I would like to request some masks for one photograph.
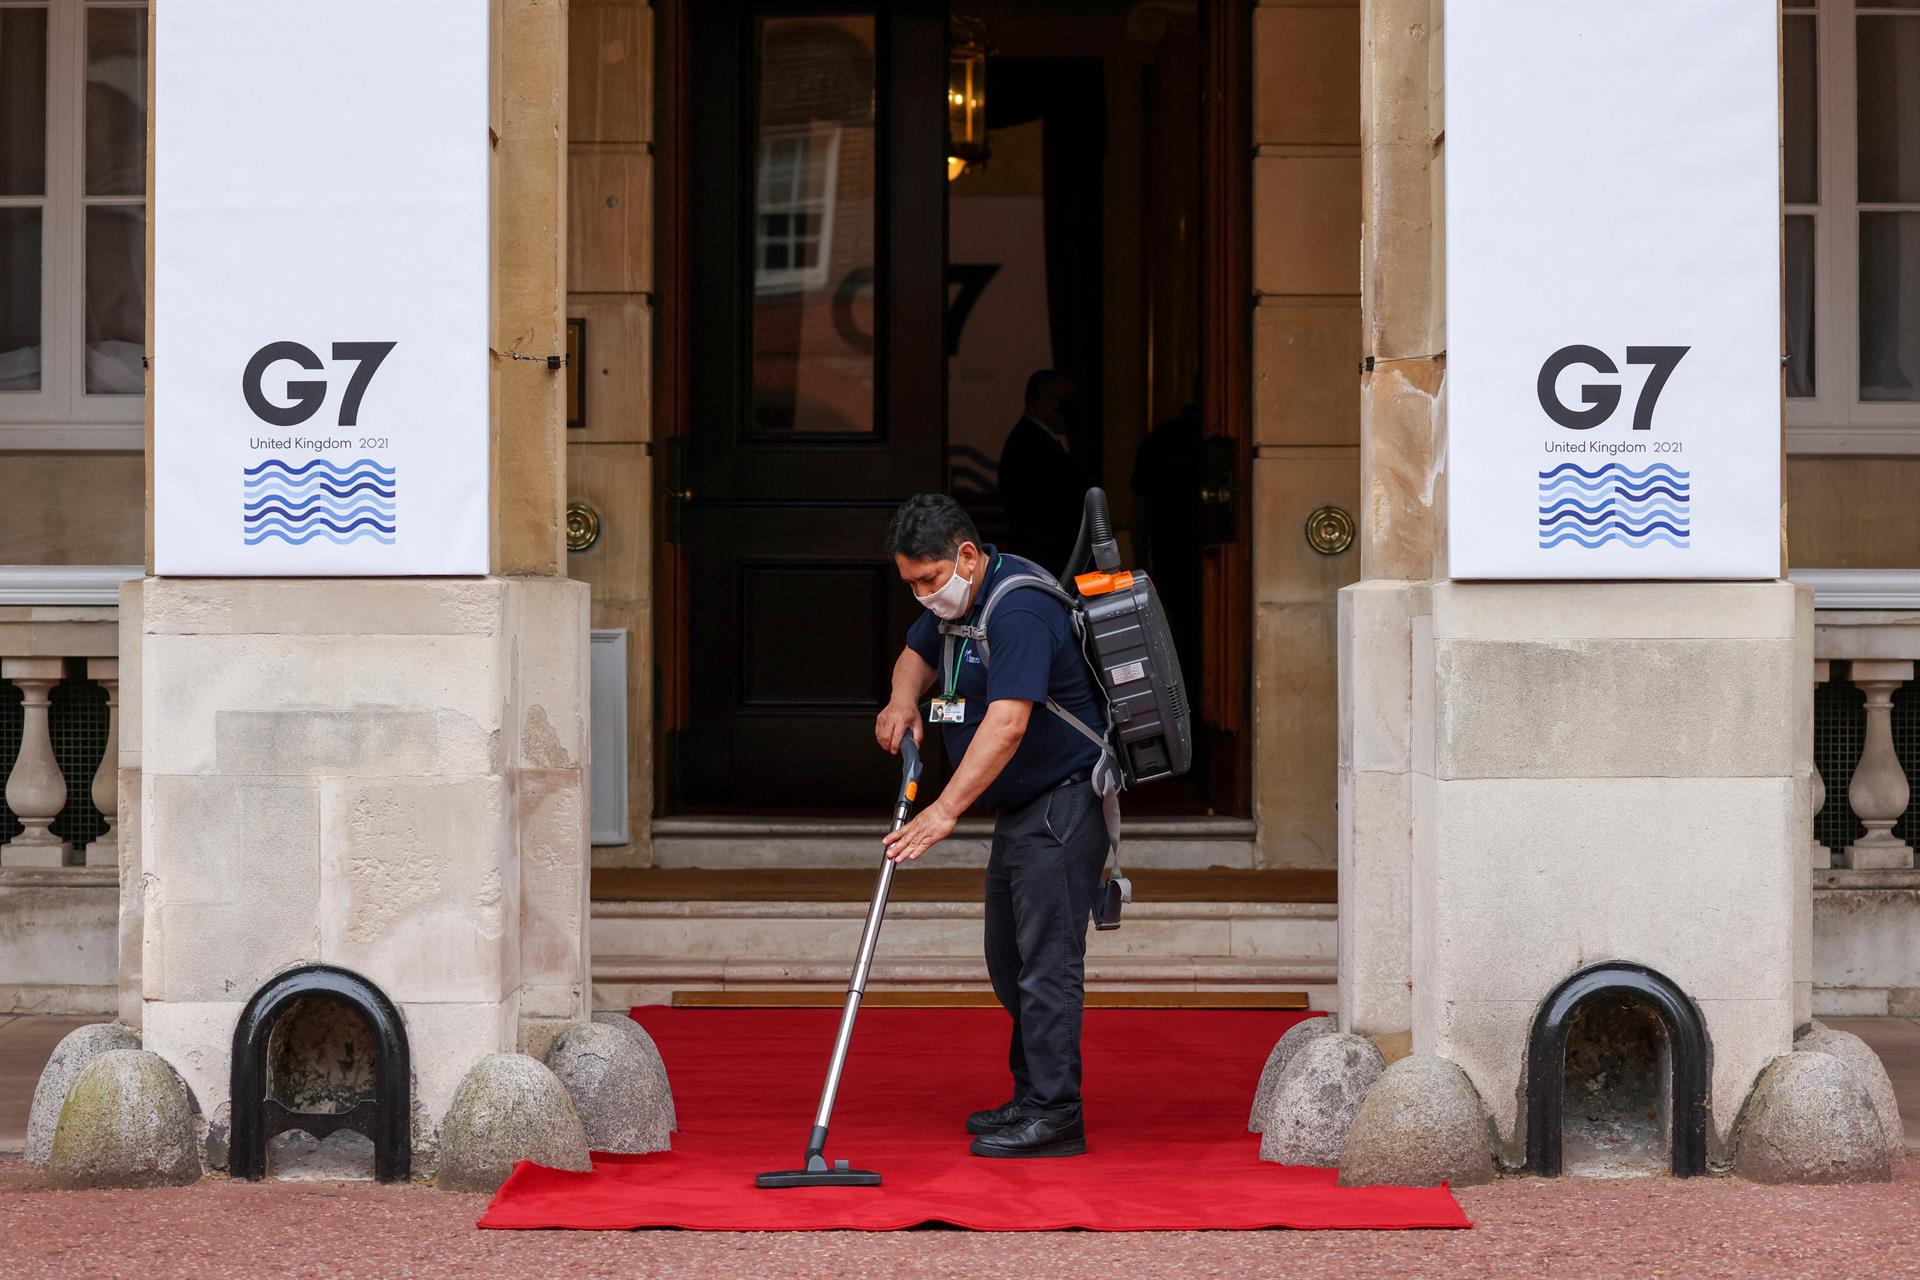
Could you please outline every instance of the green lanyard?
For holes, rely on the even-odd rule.
[[[970,637],[962,642],[955,661],[947,674],[945,701],[954,701],[960,671],[965,659],[967,648],[971,641]]]
[[[955,697],[959,678],[964,662],[967,649],[971,642],[970,635],[960,645],[956,658],[947,674],[945,700],[952,701]],[[1004,556],[997,556],[990,572],[997,572]],[[981,605],[976,603],[975,616],[979,614]],[[983,580],[983,593],[985,584]],[[984,603],[984,595],[981,603]]]

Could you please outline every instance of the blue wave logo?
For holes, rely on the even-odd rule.
[[[321,537],[339,545],[367,538],[389,545],[396,541],[396,470],[364,457],[342,465],[318,458],[297,466],[281,458],[270,458],[243,471],[243,541],[254,546],[275,538],[297,546]]]
[[[1638,549],[1660,541],[1685,550],[1690,544],[1690,473],[1660,462],[1635,471],[1620,464],[1606,464],[1589,471],[1569,462],[1538,473],[1539,547],[1548,548],[1570,543],[1591,550],[1614,541]]]

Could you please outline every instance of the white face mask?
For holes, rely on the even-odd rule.
[[[956,620],[965,612],[973,580],[961,576],[956,560],[955,568],[945,583],[933,592],[925,595],[915,594],[916,600],[937,617],[946,621]]]

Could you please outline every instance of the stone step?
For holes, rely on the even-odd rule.
[[[794,867],[845,868],[873,866],[880,837],[886,830],[886,818],[835,820],[714,817],[673,817],[656,819],[651,826],[652,865],[663,868],[700,868],[712,870]],[[1204,869],[1209,867],[1254,868],[1255,825],[1250,819],[1212,817],[1127,819],[1123,826],[1125,864],[1130,868]],[[943,866],[986,866],[992,823],[985,819],[966,819],[937,852]]]
[[[687,901],[594,902],[592,923],[594,1004],[597,1009],[666,1002],[675,990],[811,986],[844,989],[867,911],[865,902]],[[1257,987],[1303,990],[1316,1010],[1333,1007],[1335,979],[1336,908],[1332,903],[1154,901],[1133,903],[1120,930],[1090,933],[1087,966],[1089,988],[1211,990]],[[877,949],[871,984],[875,989],[985,989],[987,979],[980,946],[984,912],[978,901],[908,901],[891,904]]]
[[[595,954],[593,965],[593,1007],[598,1010],[671,1003],[674,991],[812,987],[844,992],[852,960],[829,962],[815,959],[709,960]],[[1304,992],[1311,1010],[1332,1011],[1337,1005],[1336,977],[1333,962],[1288,958],[1237,961],[1218,957],[1171,958],[1131,956],[1090,956],[1087,962],[1088,990],[1218,991],[1255,988]],[[870,990],[990,990],[982,959],[976,956],[876,957]]]
[[[597,868],[592,872],[591,897],[595,903],[760,902],[854,903],[867,901],[875,887],[878,863],[876,858],[864,867],[843,869],[808,867],[745,869],[670,868]],[[1190,870],[1128,867],[1139,903],[1316,903],[1330,906],[1337,901],[1336,874],[1330,869],[1226,869]],[[911,863],[892,879],[892,902],[981,902],[984,892],[984,869],[941,865],[932,859]]]
[[[863,902],[595,902],[592,907],[593,954],[740,961],[806,956],[843,964],[856,950],[868,905]],[[1136,902],[1127,909],[1122,929],[1089,933],[1089,955],[1253,960],[1280,957],[1331,963],[1335,956],[1336,910],[1333,904],[1164,902]],[[981,944],[985,910],[979,902],[906,902],[890,904],[876,953],[880,959],[978,954]]]

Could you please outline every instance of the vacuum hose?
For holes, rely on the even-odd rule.
[[[1086,495],[1084,510],[1085,519],[1090,528],[1091,540],[1095,547],[1113,541],[1110,520],[1104,491],[1098,487],[1089,489]]]
[[[1104,490],[1095,486],[1086,491],[1081,522],[1074,547],[1068,563],[1057,578],[1062,590],[1074,591],[1073,579],[1084,568],[1090,553],[1096,567],[1102,571],[1111,571],[1119,567],[1119,553],[1113,534]]]

